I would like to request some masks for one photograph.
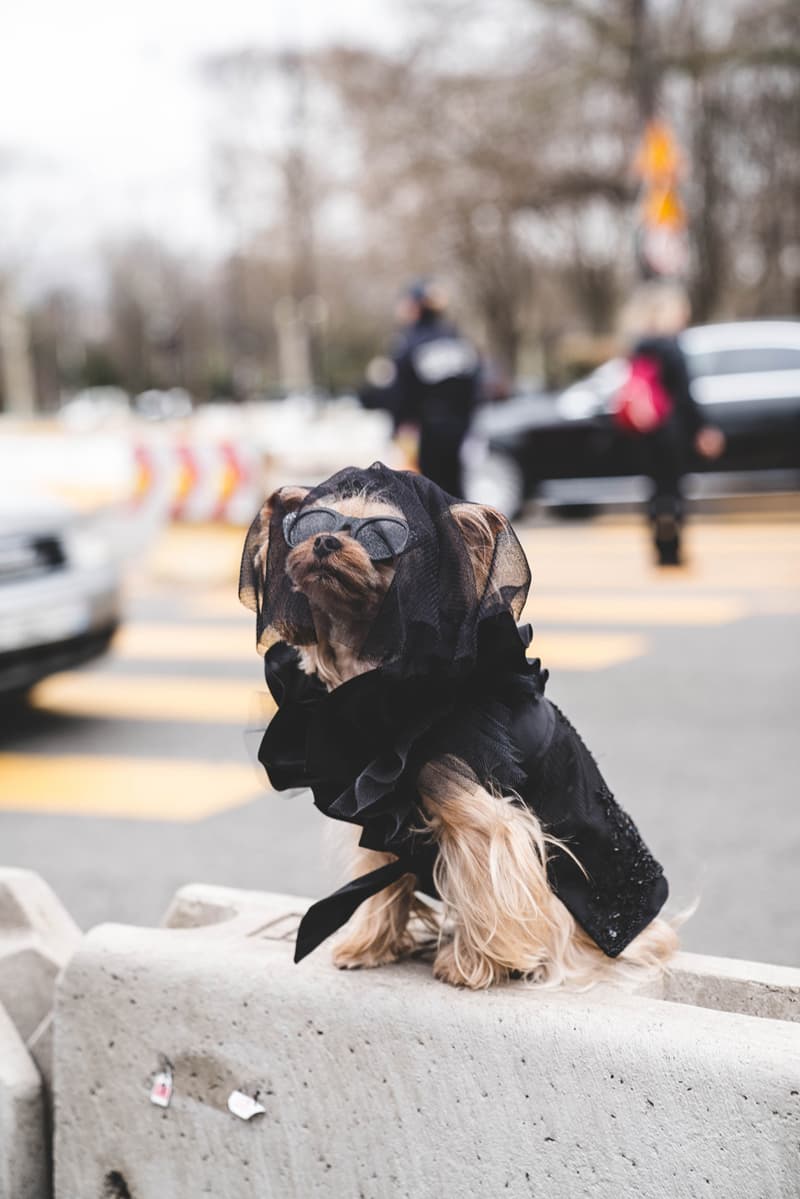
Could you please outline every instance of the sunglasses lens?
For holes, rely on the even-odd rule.
[[[297,546],[309,538],[335,529],[338,523],[335,513],[312,509],[307,512],[300,514],[290,528],[287,539],[292,546]]]
[[[408,539],[408,528],[403,521],[386,519],[371,521],[360,528],[356,534],[356,538],[366,551],[371,559],[376,561],[393,557],[400,553],[404,549]]]

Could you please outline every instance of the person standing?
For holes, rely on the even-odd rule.
[[[480,399],[481,373],[478,352],[447,318],[447,298],[441,288],[427,279],[411,285],[401,302],[399,315],[404,327],[398,338],[392,355],[395,371],[391,403],[396,429],[411,425],[419,429],[419,470],[455,498],[463,498],[460,453],[474,410]]]
[[[672,283],[656,282],[645,284],[633,297],[627,309],[626,323],[630,347],[628,379],[616,396],[616,422],[635,438],[642,473],[650,477],[652,488],[647,510],[658,566],[677,566],[681,564],[681,533],[686,514],[682,479],[690,468],[692,451],[712,460],[718,458],[726,448],[723,431],[705,423],[692,392],[687,362],[677,336],[687,325],[690,313],[688,299],[682,288]]]

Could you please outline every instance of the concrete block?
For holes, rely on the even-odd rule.
[[[47,1149],[45,1105],[42,1086],[38,1071],[9,1016],[0,1005],[0,1199],[46,1199],[49,1194],[49,1154]]]
[[[480,995],[457,991],[435,982],[427,965],[411,961],[373,971],[338,973],[324,947],[300,966],[292,963],[292,936],[306,900],[193,886],[178,893],[161,931],[104,925],[88,935],[60,983],[56,1016],[56,1192],[58,1199],[131,1195],[139,1199],[227,1196],[237,1199],[459,1199],[472,1196],[565,1199],[641,1196],[647,1199],[796,1199],[800,1186],[800,1026],[788,1020],[611,990],[577,994],[538,991],[517,983]],[[254,1099],[266,1110],[244,1121],[227,1104],[234,1090]],[[151,1102],[151,1089],[158,1073],[167,1073],[172,1091],[166,1108]]]
[[[724,1011],[737,1012],[779,1020],[800,1021],[800,970],[789,967],[702,955],[683,953],[677,955],[669,974],[665,976],[661,985],[661,998]]]
[[[170,929],[209,928],[226,922],[227,928],[222,930],[225,937],[232,935],[237,929],[246,933],[275,918],[293,932],[312,900],[305,898],[270,892],[261,892],[204,884],[189,884],[177,890],[163,918],[163,926]]]
[[[26,1047],[38,1070],[44,1086],[45,1094],[48,1098],[52,1093],[54,1016],[51,1010],[29,1038]]]
[[[55,980],[79,944],[81,933],[47,884],[35,873],[23,869],[0,868],[0,1000],[24,1041],[28,1042],[52,1010]]]

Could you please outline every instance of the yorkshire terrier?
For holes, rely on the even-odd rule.
[[[342,969],[380,966],[413,952],[419,919],[437,936],[433,975],[454,986],[481,989],[519,975],[546,986],[586,987],[605,980],[632,985],[659,974],[679,945],[674,925],[655,915],[618,955],[605,953],[580,925],[555,892],[547,867],[555,851],[576,861],[581,853],[559,839],[528,804],[488,780],[479,781],[471,764],[443,746],[440,755],[420,765],[415,778],[417,824],[435,845],[434,886],[442,903],[439,912],[419,898],[420,879],[408,872],[359,904],[334,949],[333,960]],[[313,623],[313,640],[286,622],[273,637],[295,646],[300,670],[331,693],[361,675],[379,668],[369,637],[415,530],[408,528],[408,512],[391,489],[336,487],[330,489],[283,488],[263,505],[244,555],[260,593],[270,586],[269,539],[283,536],[286,542],[279,560],[293,597],[304,597]],[[445,499],[447,517],[459,532],[469,560],[476,597],[485,594],[502,537],[515,539],[505,518],[490,507]],[[356,850],[354,875],[360,876],[397,860],[395,853],[360,847]]]

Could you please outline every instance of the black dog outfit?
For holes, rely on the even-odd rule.
[[[363,901],[409,872],[417,877],[417,890],[436,897],[433,873],[438,848],[425,827],[416,781],[422,765],[445,757],[471,781],[514,794],[535,813],[545,829],[569,848],[551,847],[547,868],[549,885],[585,931],[606,955],[616,957],[655,917],[667,899],[667,881],[632,822],[615,801],[589,751],[563,714],[544,695],[547,672],[525,656],[531,629],[516,627],[531,581],[523,550],[508,524],[498,532],[485,586],[479,594],[469,551],[450,509],[456,501],[423,476],[393,471],[378,462],[366,470],[347,468],[308,493],[296,512],[359,493],[386,500],[403,514],[410,528],[407,546],[397,559],[394,578],[360,653],[376,666],[328,692],[318,678],[302,672],[296,647],[317,640],[306,597],[292,590],[285,568],[284,508],[278,493],[271,513],[266,565],[256,555],[266,532],[257,518],[248,534],[242,562],[240,598],[257,613],[258,643],[265,651],[265,677],[278,708],[261,742],[259,757],[276,789],[310,787],[317,807],[326,815],[362,826],[361,846],[397,855],[397,860],[355,880],[309,909],[298,931],[295,958],[298,962],[347,920]]]

